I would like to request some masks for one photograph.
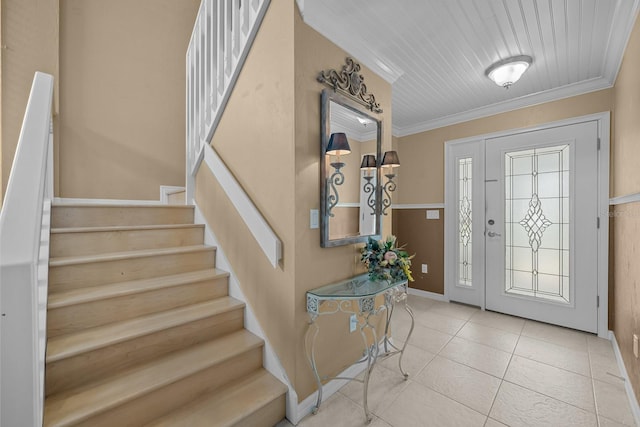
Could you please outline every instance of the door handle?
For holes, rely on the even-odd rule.
[[[501,236],[501,234],[491,231],[490,231],[486,234],[490,237],[492,237]]]

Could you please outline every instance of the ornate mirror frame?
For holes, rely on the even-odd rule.
[[[381,169],[382,155],[381,151],[382,137],[382,121],[369,114],[362,106],[362,102],[357,102],[332,90],[324,89],[321,95],[321,129],[320,160],[321,184],[320,199],[321,213],[320,217],[321,235],[321,247],[332,247],[365,242],[370,237],[381,239],[382,215],[381,203],[382,195],[380,183],[382,178]],[[331,106],[332,102],[351,111],[357,116],[365,118],[376,125],[376,167],[375,171],[376,183],[372,190],[375,198],[372,208],[375,216],[375,234],[348,236],[330,239],[330,226],[331,220],[336,220],[329,215],[329,203],[328,199],[331,186],[332,169],[329,157],[326,153],[331,133]],[[346,161],[357,162],[358,171],[362,158],[356,157],[346,159]],[[357,185],[360,193],[360,171]],[[355,185],[352,183],[346,183],[343,185]],[[338,192],[342,185],[337,185]]]

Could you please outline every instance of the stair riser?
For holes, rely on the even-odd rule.
[[[48,395],[111,376],[121,370],[183,348],[219,337],[243,328],[244,310],[240,308],[235,310],[133,339],[55,362],[46,364],[46,385],[45,390]]]
[[[168,195],[167,200],[168,204],[185,204],[186,197],[186,193],[185,191],[181,191],[179,192],[173,193]]]
[[[49,309],[47,317],[47,332],[49,337],[53,337],[115,322],[122,321],[145,315],[221,297],[228,294],[228,280],[226,276],[213,280],[191,283],[135,294],[100,300],[53,309]]]
[[[258,410],[245,418],[232,425],[232,427],[255,427],[274,426],[286,416],[286,396],[285,393]]]
[[[215,258],[215,248],[208,248],[204,250],[193,252],[140,257],[118,260],[59,266],[49,266],[49,286],[50,292],[58,292],[90,286],[98,286],[104,284],[177,274],[210,268],[214,266]]]
[[[189,228],[132,230],[73,232],[51,233],[50,250],[51,257],[64,257],[101,254],[115,252],[199,245],[203,245],[204,233],[202,227],[189,227]]]
[[[131,427],[143,425],[162,415],[167,413],[195,399],[204,393],[215,389],[229,382],[237,379],[260,367],[262,363],[262,348],[259,347],[221,364],[201,371],[189,377],[160,389],[127,403],[95,416],[76,425],[90,427]]]
[[[193,224],[193,207],[185,206],[169,206],[165,207],[149,206],[112,206],[104,205],[102,206],[54,206],[52,209],[51,228],[77,227],[116,226],[141,225],[184,224]]]

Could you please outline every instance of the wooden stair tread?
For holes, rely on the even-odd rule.
[[[148,334],[219,314],[243,308],[246,304],[228,296],[200,303],[138,317],[131,319],[83,330],[69,334],[52,337],[48,340],[46,362],[50,363],[86,352],[91,351]]]
[[[164,225],[160,224],[161,225],[142,225],[120,226],[87,227],[71,227],[53,228],[49,231],[53,234],[72,233],[102,232],[119,231],[151,230],[164,229],[179,229],[200,228],[204,228],[204,224],[168,224]]]
[[[127,259],[151,257],[161,255],[165,255],[191,253],[204,251],[215,250],[216,248],[212,246],[199,245],[164,248],[150,249],[99,254],[83,256],[77,256],[50,258],[49,267],[58,267],[70,265],[86,264],[90,263],[122,260]]]
[[[133,368],[100,382],[57,394],[48,397],[45,404],[45,418],[47,426],[63,426],[72,425],[131,400],[227,360],[246,351],[263,346],[262,340],[246,330],[241,330],[208,342],[190,347],[149,362],[141,366]]]
[[[215,279],[229,276],[229,273],[212,267],[211,269],[199,270],[191,272],[153,278],[128,281],[58,292],[53,292],[49,295],[48,302],[48,309],[54,309],[105,299],[118,297],[155,290],[177,286],[189,283]]]
[[[215,419],[215,426],[229,426],[234,425],[248,416],[287,392],[287,387],[279,381],[267,371],[262,368],[233,383],[213,391],[203,396],[192,403],[186,405],[146,425],[145,427],[177,427],[181,426],[200,427],[211,427]]]

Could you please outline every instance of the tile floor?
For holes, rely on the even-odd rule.
[[[594,427],[635,426],[623,384],[610,342],[592,335],[536,322],[490,312],[454,303],[445,303],[409,295],[409,303],[415,313],[415,327],[404,357],[404,366],[411,376],[405,382],[397,369],[397,355],[378,362],[371,376],[368,401],[374,417],[370,427],[454,426],[469,427],[567,426]],[[331,426],[364,426],[361,383],[351,382],[324,402],[318,414],[305,417],[298,425],[302,427]],[[404,310],[396,310],[392,322],[396,342],[408,332],[410,319]],[[285,420],[278,427],[292,426]]]

